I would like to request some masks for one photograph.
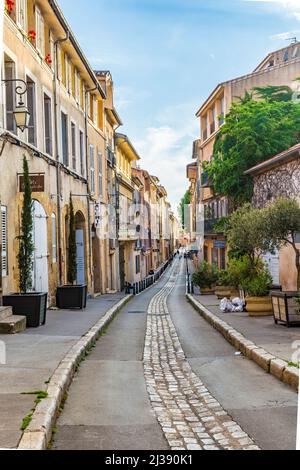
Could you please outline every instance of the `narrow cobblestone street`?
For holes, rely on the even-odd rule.
[[[258,450],[258,448],[242,429],[233,421],[209,392],[205,386],[193,372],[184,354],[173,323],[169,314],[167,299],[175,285],[179,274],[179,267],[177,263],[173,268],[170,278],[163,289],[152,299],[148,311],[147,333],[145,346],[144,363],[146,382],[152,405],[165,436],[172,450],[217,450],[221,449],[232,450],[242,449],[247,450]]]
[[[177,260],[157,285],[138,296],[118,315],[89,357],[82,365],[72,385],[63,411],[58,421],[53,444],[53,449],[164,450],[200,450],[239,449],[243,450],[295,448],[297,408],[297,394],[263,371],[251,361],[235,354],[235,350],[195,312],[185,299],[184,264]],[[207,359],[209,355],[213,356],[213,361]],[[218,361],[222,361],[221,369]]]

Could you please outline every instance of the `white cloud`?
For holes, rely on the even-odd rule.
[[[287,40],[296,37],[300,32],[300,30],[296,30],[292,31],[281,33],[271,36],[271,39],[274,40]],[[300,15],[299,18],[300,20]]]
[[[197,139],[197,123],[196,119],[183,120],[184,124],[179,125],[174,122],[173,125],[162,125],[158,127],[149,127],[146,131],[144,139],[134,143],[142,158],[140,166],[152,174],[159,177],[162,185],[164,185],[168,193],[168,198],[172,205],[173,210],[177,212],[177,208],[181,198],[189,186],[189,182],[186,178],[186,165],[191,162],[193,140]],[[165,114],[169,114],[170,110],[168,107]],[[181,107],[177,104],[176,110]]]
[[[276,6],[275,5],[283,7],[286,11],[289,14],[293,16],[297,19],[300,20],[300,1],[298,0],[244,0],[242,1],[251,2],[259,2],[265,4],[272,4],[272,6]]]

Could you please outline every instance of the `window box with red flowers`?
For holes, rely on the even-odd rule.
[[[52,65],[52,59],[50,54],[47,54],[45,57],[45,61],[49,66],[50,68]]]
[[[5,8],[6,14],[7,12],[10,16],[14,10],[15,4],[16,3],[12,0],[5,0]]]
[[[30,30],[29,32],[28,30],[28,36],[27,36],[29,40],[32,44],[35,44],[37,35],[36,36],[36,32],[34,30]]]

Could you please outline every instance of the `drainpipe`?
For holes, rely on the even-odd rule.
[[[63,283],[62,268],[62,233],[61,210],[61,183],[60,166],[60,162],[58,136],[58,105],[57,82],[58,79],[57,74],[57,68],[58,62],[57,58],[58,54],[58,44],[60,44],[68,41],[70,36],[69,30],[66,33],[66,37],[61,39],[56,40],[54,44],[54,71],[53,75],[54,89],[54,107],[55,129],[55,138],[56,160],[56,172],[57,194],[57,205],[58,245],[58,255],[59,277],[59,284],[62,285]]]
[[[97,86],[93,88],[85,90],[85,143],[86,165],[86,169],[87,191],[87,195],[88,227],[88,238],[89,262],[89,266],[90,276],[92,284],[92,291],[94,294],[94,276],[92,262],[92,241],[91,218],[90,203],[92,200],[89,181],[88,172],[88,122],[87,103],[87,99],[88,93],[98,90]]]

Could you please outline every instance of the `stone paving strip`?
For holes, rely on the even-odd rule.
[[[133,296],[128,295],[110,309],[69,351],[59,365],[52,376],[47,387],[47,398],[43,399],[36,407],[29,425],[23,434],[18,446],[18,450],[46,450],[51,439],[53,428],[55,424],[60,407],[69,388],[78,366],[95,343],[100,337],[102,332],[113,319],[116,314],[130,301]]]
[[[252,440],[228,414],[211,394],[191,368],[181,346],[175,327],[170,316],[167,304],[167,299],[175,285],[179,272],[178,263],[173,266],[169,281],[153,298],[148,309],[147,326],[144,355],[144,371],[147,388],[152,406],[166,438],[172,450],[260,450]]]
[[[224,338],[246,357],[252,360],[267,372],[286,384],[290,386],[298,392],[299,387],[299,369],[289,366],[288,363],[277,357],[271,354],[267,351],[246,338],[246,337],[211,312],[191,295],[187,293],[187,299],[196,310],[200,313],[202,317],[224,336]]]

